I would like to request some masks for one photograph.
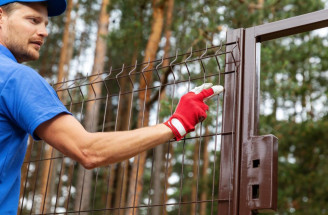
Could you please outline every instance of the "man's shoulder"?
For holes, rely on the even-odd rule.
[[[18,62],[12,62],[9,64],[4,63],[0,57],[0,93],[1,95],[3,90],[6,86],[15,87],[19,87],[19,86],[23,87],[30,84],[38,84],[42,83],[43,86],[45,81],[34,69],[33,69],[25,65],[17,63]]]
[[[18,63],[14,61],[7,61],[3,60],[0,56],[0,82],[3,81],[5,81],[4,82],[10,78],[16,77],[21,78],[29,79],[30,78],[41,78],[41,76],[33,69],[23,64]]]
[[[6,71],[10,72],[18,70],[30,72],[36,72],[33,69],[23,64],[21,64],[5,56],[0,55],[0,66],[1,64],[0,71],[2,72],[6,72]]]

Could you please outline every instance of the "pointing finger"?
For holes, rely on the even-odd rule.
[[[213,90],[213,94],[210,95],[205,97],[203,100],[204,102],[213,97],[216,95],[218,95],[222,92],[223,92],[224,89],[223,86],[219,85],[214,85],[216,86],[212,86],[211,89]]]
[[[193,92],[196,94],[198,94],[202,92],[202,90],[207,89],[208,89],[214,85],[211,83],[205,83],[200,86],[196,87],[192,90],[190,91]]]

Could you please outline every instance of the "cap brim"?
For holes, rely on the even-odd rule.
[[[61,15],[66,9],[67,5],[66,0],[49,0],[47,1],[48,7],[48,16],[51,17]]]
[[[26,3],[31,2],[47,2],[47,4],[48,16],[51,17],[61,15],[66,9],[67,5],[66,0],[7,0],[0,2],[0,6],[6,4],[16,2],[22,2]]]

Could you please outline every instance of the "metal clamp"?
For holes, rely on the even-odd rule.
[[[277,207],[277,181],[278,159],[278,141],[277,137],[270,135],[266,135],[264,136],[260,136],[252,137],[249,142],[244,143],[242,157],[242,165],[241,169],[242,173],[241,190],[246,188],[247,196],[247,206],[253,213],[262,212],[272,212],[276,211]]]

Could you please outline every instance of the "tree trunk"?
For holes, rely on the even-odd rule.
[[[67,7],[65,24],[62,41],[63,43],[61,50],[59,63],[58,70],[57,82],[62,82],[68,71],[67,67],[65,70],[65,65],[67,56],[69,43],[70,39],[70,34],[71,16],[71,12],[74,4],[73,0],[68,0],[67,3]]]
[[[124,206],[125,198],[127,183],[127,177],[128,177],[127,173],[129,162],[128,160],[121,162],[118,166],[118,171],[116,187],[115,192],[115,202],[114,206],[115,208],[120,208]],[[113,214],[119,215],[123,215],[124,213],[124,209],[119,210],[117,209]]]
[[[40,209],[39,208],[40,213],[42,213],[46,212],[47,208],[46,199],[48,198],[47,193],[47,189],[49,185],[51,182],[51,177],[49,177],[50,172],[52,171],[52,161],[51,159],[53,154],[53,150],[54,150],[51,146],[46,144],[45,146],[45,150],[43,159],[44,159],[43,163],[41,180],[40,185],[41,185],[40,190],[40,195],[42,195]]]
[[[164,146],[163,144],[158,146],[155,149],[154,172],[153,174],[154,192],[152,204],[154,205],[158,205],[161,204],[162,197],[163,195],[163,191],[162,187],[163,183],[163,177],[161,177],[161,175],[163,164]],[[152,209],[152,213],[150,214],[156,215],[160,215],[161,213],[161,207],[153,207]]]
[[[65,200],[64,205],[64,206],[66,209],[67,212],[69,209],[69,204],[71,196],[72,185],[71,183],[73,179],[73,174],[75,161],[71,160],[71,161],[69,165],[68,176],[68,181],[67,179],[68,183],[66,184],[70,184],[69,183],[71,184],[67,186],[67,193],[69,194]]]
[[[173,153],[173,149],[172,145],[170,146],[171,156],[168,163],[169,167],[167,176],[166,181],[166,189],[164,195],[164,200],[163,198],[163,194],[162,187],[161,185],[163,180],[160,176],[161,169],[162,169],[160,164],[163,163],[163,157],[164,145],[160,145],[155,148],[155,161],[156,165],[154,177],[155,184],[154,185],[154,203],[152,204],[160,204],[160,200],[163,199],[163,203],[166,203],[167,199],[167,194],[166,192],[169,187],[168,179],[170,176],[172,172],[172,162],[171,164]],[[166,5],[166,19],[165,30],[164,34],[166,39],[166,41],[164,49],[164,58],[163,67],[165,67],[169,66],[169,59],[165,59],[169,57],[170,53],[171,43],[170,45],[170,40],[172,32],[171,28],[173,16],[174,2],[174,0],[167,0]],[[161,207],[154,207],[154,215],[160,215],[161,211]],[[165,98],[165,93],[164,89],[159,97],[158,103],[164,96]],[[162,211],[164,210],[164,215],[167,213],[165,207]]]
[[[108,173],[104,175],[104,179],[107,185],[107,189],[105,193],[105,197],[106,201],[105,200],[106,206],[106,208],[111,208],[112,206],[112,197],[114,193],[113,191],[114,189],[114,183],[116,175],[116,170],[115,172],[116,166],[118,164],[112,164],[108,166]],[[104,130],[105,131],[112,131],[113,129],[111,124],[110,123],[113,119],[113,112],[113,107],[111,99],[108,99],[107,104],[107,110],[105,122],[109,123],[108,124],[107,126],[105,123]],[[109,215],[113,212],[110,210],[106,210],[105,214],[108,215]]]
[[[41,165],[42,162],[40,161],[35,163],[35,171],[31,179],[30,180],[31,188],[29,189],[33,191],[33,195],[37,195],[36,190],[38,189],[37,185],[39,172],[42,172]],[[41,144],[35,144],[34,147],[37,147],[37,153],[36,158],[38,159],[42,159],[43,146],[45,145]],[[33,204],[31,210],[32,212],[34,208],[34,211],[36,213],[38,213],[38,208],[35,207],[35,202],[31,203]],[[26,204],[25,202],[24,206]]]
[[[109,14],[108,9],[110,2],[109,0],[103,0],[102,3],[98,23],[98,28],[97,37],[92,75],[90,78],[89,82],[91,82],[97,78],[99,78],[97,75],[103,72],[105,60],[107,43],[106,42],[106,37],[108,33],[109,19]],[[78,180],[77,187],[77,198],[75,204],[75,211],[84,210],[91,210],[90,197],[94,195],[91,194],[92,184],[92,170],[85,170],[80,164],[79,166],[78,175],[80,180]],[[88,102],[86,107],[85,128],[92,132],[96,132],[97,130],[99,114],[100,104],[94,99],[101,96],[102,81],[89,87],[89,91]]]
[[[114,181],[116,176],[115,171],[116,173],[115,168],[116,170],[116,164],[112,164],[110,168],[110,170],[108,182],[108,193],[106,199],[107,199],[106,204],[106,208],[112,208],[112,197],[114,193]],[[106,214],[107,215],[111,214],[111,212],[112,211],[108,210],[107,209]]]
[[[151,34],[148,40],[147,46],[145,52],[144,62],[151,61],[155,59],[161,37],[163,27],[164,17],[164,5],[162,1],[158,0],[153,0],[152,6],[153,10],[153,21],[151,29]],[[129,186],[128,207],[139,205],[142,191],[143,187],[143,175],[147,152],[144,152],[134,158],[133,167],[130,178],[131,182]],[[150,97],[150,91],[149,90],[145,91],[139,91],[139,99],[140,111],[138,115],[138,128],[143,127],[148,125],[149,117],[149,108],[146,108],[146,104]],[[152,82],[152,72],[148,72],[144,74],[148,84]],[[141,77],[140,82],[140,89],[147,89],[146,82]],[[133,214],[137,215],[138,211],[133,208],[126,211],[128,215]],[[147,69],[150,70],[154,67],[151,63]],[[139,167],[138,173],[137,175],[137,170]],[[135,191],[135,185],[136,187],[136,194]]]
[[[164,59],[169,57],[170,55],[170,49],[171,47],[170,40],[172,32],[171,27],[173,18],[174,0],[167,0],[167,5],[166,18],[165,33],[166,43],[164,49]],[[165,59],[167,60],[164,60],[163,67],[165,67],[169,65],[169,59]]]

